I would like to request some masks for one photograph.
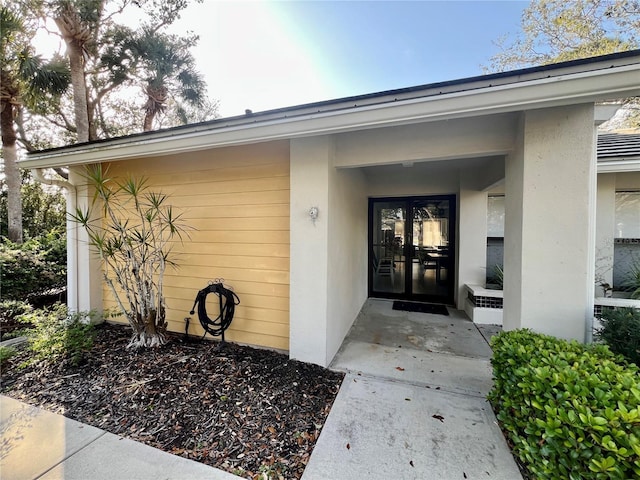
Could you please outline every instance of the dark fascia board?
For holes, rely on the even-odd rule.
[[[43,153],[57,152],[96,145],[125,142],[143,137],[166,137],[178,136],[184,132],[203,131],[232,126],[253,124],[269,120],[291,118],[314,113],[346,110],[363,106],[390,103],[401,100],[420,98],[493,87],[515,83],[542,79],[583,72],[606,69],[627,64],[635,64],[640,62],[640,49],[605,55],[496,73],[391,90],[310,103],[235,116],[216,119],[203,122],[117,137],[40,150],[28,153],[35,155]]]

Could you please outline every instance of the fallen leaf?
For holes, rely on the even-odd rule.
[[[432,415],[432,418],[436,419],[442,422],[443,423],[444,421],[444,417],[440,415],[436,414]]]
[[[396,370],[401,371],[405,371],[405,369],[401,367],[397,366],[399,367],[396,367]]]
[[[414,467],[414,464],[412,460],[408,463],[413,467]]]
[[[346,447],[349,451],[350,449],[351,448],[349,443],[348,444],[347,442]]]

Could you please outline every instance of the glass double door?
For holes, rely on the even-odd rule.
[[[399,298],[453,304],[455,261],[455,196],[427,196],[429,197],[379,198],[369,200],[369,294],[376,297]]]

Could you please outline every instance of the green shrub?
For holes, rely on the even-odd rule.
[[[614,309],[605,309],[599,317],[602,327],[596,331],[596,338],[605,342],[614,353],[624,356],[627,361],[640,366],[640,310],[632,308],[616,308]]]
[[[16,350],[14,348],[10,347],[0,346],[0,366],[1,366],[14,355],[16,354]]]
[[[0,302],[0,323],[5,323],[13,321],[18,317],[31,312],[33,309],[33,307],[27,303],[23,301],[17,300],[5,300]]]
[[[64,239],[54,232],[48,236],[28,241],[21,245],[16,244],[4,239],[0,244],[0,278],[1,282],[0,299],[26,300],[33,296],[54,288],[62,288],[66,283],[66,254],[61,253],[66,249]]]
[[[640,263],[636,258],[627,277],[622,285],[625,291],[630,292],[630,297],[633,299],[640,299]]]
[[[51,360],[69,359],[73,365],[81,364],[85,353],[91,349],[95,335],[93,320],[95,319],[95,312],[83,312],[69,315],[66,305],[58,304],[51,308],[37,309],[30,313],[21,316],[20,320],[34,326],[27,333],[29,349],[34,353],[33,360]]]
[[[18,318],[32,311],[33,307],[29,304],[25,302],[16,300],[6,300],[4,301],[0,301],[0,337],[3,341],[12,338],[23,335],[26,326],[21,324],[18,320]]]
[[[534,333],[526,329],[509,332],[503,332],[492,338],[494,387],[488,396],[515,453],[536,479],[619,479],[640,478],[640,372],[635,365],[626,363],[602,344],[584,345]]]

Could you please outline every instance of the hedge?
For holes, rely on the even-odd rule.
[[[621,479],[640,478],[640,373],[636,365],[628,364],[620,357],[615,355],[604,345],[582,345],[575,341],[569,342],[526,330],[499,333],[492,339],[494,387],[488,396],[515,455],[536,479]]]

